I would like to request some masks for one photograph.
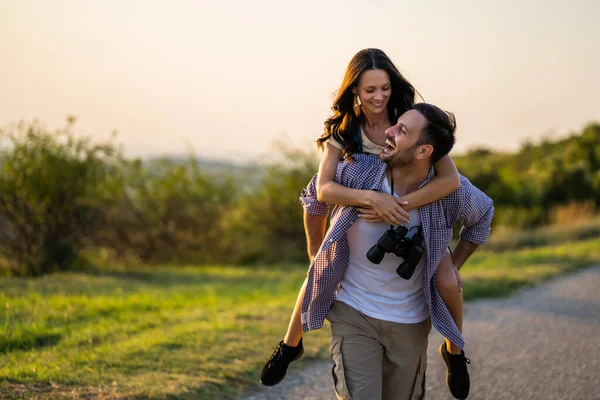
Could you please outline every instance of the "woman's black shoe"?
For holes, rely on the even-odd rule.
[[[452,354],[447,351],[445,342],[443,342],[438,350],[441,357],[445,363],[447,368],[446,379],[447,386],[452,396],[458,399],[466,399],[469,393],[470,387],[470,383],[469,374],[467,368],[467,364],[470,364],[470,359],[466,358],[463,351],[461,349],[461,354]]]
[[[262,369],[260,376],[260,383],[266,386],[272,386],[281,382],[285,377],[287,369],[290,363],[301,358],[304,352],[302,342],[302,338],[296,347],[292,347],[285,344],[281,341],[269,360]]]

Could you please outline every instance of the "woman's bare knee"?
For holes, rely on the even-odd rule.
[[[459,291],[458,282],[457,278],[454,271],[454,266],[453,266],[451,257],[448,251],[446,251],[446,254],[439,265],[437,270],[436,275],[435,283],[438,290],[441,294],[446,293],[453,293]]]

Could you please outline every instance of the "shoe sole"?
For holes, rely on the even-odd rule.
[[[440,356],[446,367],[446,385],[448,389],[450,388],[448,380],[449,376],[448,371],[448,366],[444,357],[442,347],[445,346],[445,343],[442,343],[438,348],[438,353]]]
[[[260,379],[259,380],[260,383],[264,386],[271,387],[276,385],[280,383],[285,379],[287,373],[287,369],[286,367],[286,371],[280,380],[274,383],[269,384],[265,383]],[[304,353],[304,349],[302,349],[302,350],[297,357],[290,361],[290,364],[295,361],[296,361],[302,357]],[[289,363],[288,366],[289,368]]]

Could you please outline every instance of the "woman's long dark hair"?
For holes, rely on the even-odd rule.
[[[371,48],[360,51],[352,58],[347,68],[343,81],[332,106],[333,116],[327,119],[324,124],[325,126],[323,135],[317,141],[317,146],[322,150],[327,140],[332,137],[344,146],[342,153],[343,158],[351,157],[361,148],[361,139],[358,133],[359,126],[365,119],[360,107],[355,107],[355,95],[352,90],[357,84],[362,73],[367,70],[385,70],[389,75],[391,86],[391,94],[387,105],[387,109],[390,121],[394,123],[399,116],[412,107],[415,97],[415,89],[401,74],[386,54],[382,50]]]

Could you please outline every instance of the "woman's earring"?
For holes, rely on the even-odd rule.
[[[361,107],[362,103],[359,96],[358,95],[357,93],[356,98],[356,103],[357,103],[359,107],[360,105]]]

